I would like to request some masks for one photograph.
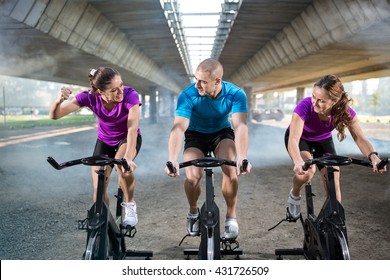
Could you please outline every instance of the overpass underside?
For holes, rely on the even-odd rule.
[[[253,93],[278,91],[300,87],[310,86],[320,77],[327,74],[337,74],[344,81],[390,76],[390,1],[380,0],[366,1],[324,0],[322,1],[314,1],[280,31],[262,45],[238,70],[231,74],[230,79],[240,85],[251,85]],[[256,1],[244,1],[242,5],[230,35],[230,39],[238,38],[243,26],[257,23],[262,20],[260,14],[249,16],[251,5],[255,5]],[[221,61],[227,60],[232,48],[228,42],[225,48],[225,52],[221,57]],[[264,30],[268,27],[265,23]]]
[[[156,92],[177,95],[190,81],[167,22],[159,0],[104,1],[92,0],[88,1],[60,0],[55,1],[41,0],[2,0],[0,12],[0,74],[87,86],[87,74],[90,68],[101,66],[112,66],[120,71],[126,84],[133,86],[142,94],[156,98]],[[249,90],[252,94],[278,91],[309,86],[321,76],[332,73],[341,77],[343,81],[390,76],[390,0],[336,0],[264,1],[243,0],[219,58],[224,67],[225,79]]]

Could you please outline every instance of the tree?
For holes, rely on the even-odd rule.
[[[380,97],[379,91],[377,88],[373,93],[369,100],[369,102],[373,107],[374,111],[374,115],[376,118],[377,114],[377,109],[380,105],[381,95]]]

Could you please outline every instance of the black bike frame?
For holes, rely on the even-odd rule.
[[[129,167],[125,159],[116,159],[103,156],[94,156],[70,161],[59,164],[52,157],[48,157],[47,160],[55,169],[60,170],[64,168],[80,164],[92,166],[100,166],[99,170],[96,171],[98,175],[98,182],[96,200],[88,212],[87,219],[80,221],[84,230],[85,220],[86,220],[87,238],[86,247],[87,249],[92,233],[97,232],[99,233],[98,255],[93,257],[96,259],[106,259],[110,257],[106,253],[112,253],[114,259],[123,259],[126,257],[145,257],[148,259],[153,256],[153,251],[146,251],[126,250],[125,236],[133,237],[135,233],[135,228],[128,229],[123,227],[122,225],[118,226],[116,221],[111,213],[110,209],[104,201],[105,170],[107,165],[116,164],[123,166],[128,171]],[[120,187],[118,188],[116,211],[116,218],[120,217],[122,214],[122,208],[121,203],[123,200],[123,193]],[[111,242],[110,252],[107,251],[107,246],[108,242]]]
[[[200,216],[201,243],[200,243],[198,255],[198,259],[208,259],[208,250],[211,249],[207,247],[208,238],[213,238],[213,244],[214,248],[213,259],[217,260],[221,258],[220,255],[220,234],[219,209],[214,200],[215,195],[214,194],[213,169],[209,168],[204,169],[206,176],[206,198],[204,203],[201,209]]]
[[[214,200],[214,192],[213,171],[211,167],[216,167],[226,164],[224,165],[236,166],[236,162],[213,157],[207,155],[206,157],[185,162],[179,164],[179,168],[191,166],[204,167],[206,186],[206,198],[200,212],[200,221],[201,241],[198,250],[188,249],[184,250],[184,255],[198,255],[198,259],[209,259],[208,250],[210,250],[208,242],[209,237],[213,239],[213,260],[221,259],[221,255],[242,255],[242,249],[226,250],[221,250],[220,242],[221,242],[220,234],[219,209]],[[175,173],[175,172],[172,162],[167,162],[166,164],[171,173]],[[243,170],[246,170],[248,161],[244,159],[243,164]]]
[[[341,238],[345,240],[345,252],[349,256],[347,232],[347,228],[345,222],[345,213],[343,207],[336,197],[336,191],[334,177],[334,173],[339,171],[332,166],[340,166],[344,165],[355,164],[368,167],[372,167],[371,163],[367,161],[334,155],[332,155],[306,161],[303,169],[306,170],[313,164],[319,163],[325,165],[326,171],[326,178],[328,195],[317,217],[314,215],[313,195],[310,181],[305,187],[307,213],[307,217],[305,221],[300,216],[304,232],[304,244],[303,248],[285,249],[276,249],[275,253],[280,259],[282,255],[304,255],[306,259],[311,259],[320,256],[326,259],[335,259],[339,257],[335,247],[337,243],[334,238]],[[388,164],[390,158],[385,158],[378,164],[377,168],[381,169]],[[338,232],[340,236],[335,236]]]

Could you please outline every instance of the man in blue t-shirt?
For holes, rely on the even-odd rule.
[[[221,166],[222,172],[222,190],[227,206],[224,237],[228,239],[235,239],[238,235],[238,225],[236,215],[238,180],[238,175],[250,173],[251,166],[249,162],[246,172],[241,170],[242,161],[247,158],[248,141],[247,108],[246,94],[243,90],[231,83],[222,80],[223,72],[223,67],[217,60],[207,59],[200,63],[195,72],[195,82],[190,85],[179,95],[174,123],[171,131],[168,146],[169,158],[176,170],[173,174],[166,168],[166,173],[173,177],[179,176],[178,156],[182,148],[183,138],[185,137],[184,153],[183,157],[184,161],[201,158],[212,152],[216,157],[229,160],[237,160],[237,168],[225,165]],[[187,230],[190,236],[199,235],[199,212],[197,202],[201,192],[200,184],[204,169],[197,167],[191,166],[186,168],[186,178],[184,186],[190,209],[187,216]],[[231,113],[231,120],[228,119]]]

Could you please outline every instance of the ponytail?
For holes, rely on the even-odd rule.
[[[334,75],[327,75],[318,80],[313,86],[318,87],[325,89],[330,97],[331,100],[335,102],[332,108],[332,112],[331,112],[334,116],[333,124],[338,132],[337,137],[341,143],[346,137],[345,127],[350,125],[352,121],[351,117],[348,111],[349,105],[351,101],[348,97],[347,93],[344,91],[344,87],[338,77]]]

